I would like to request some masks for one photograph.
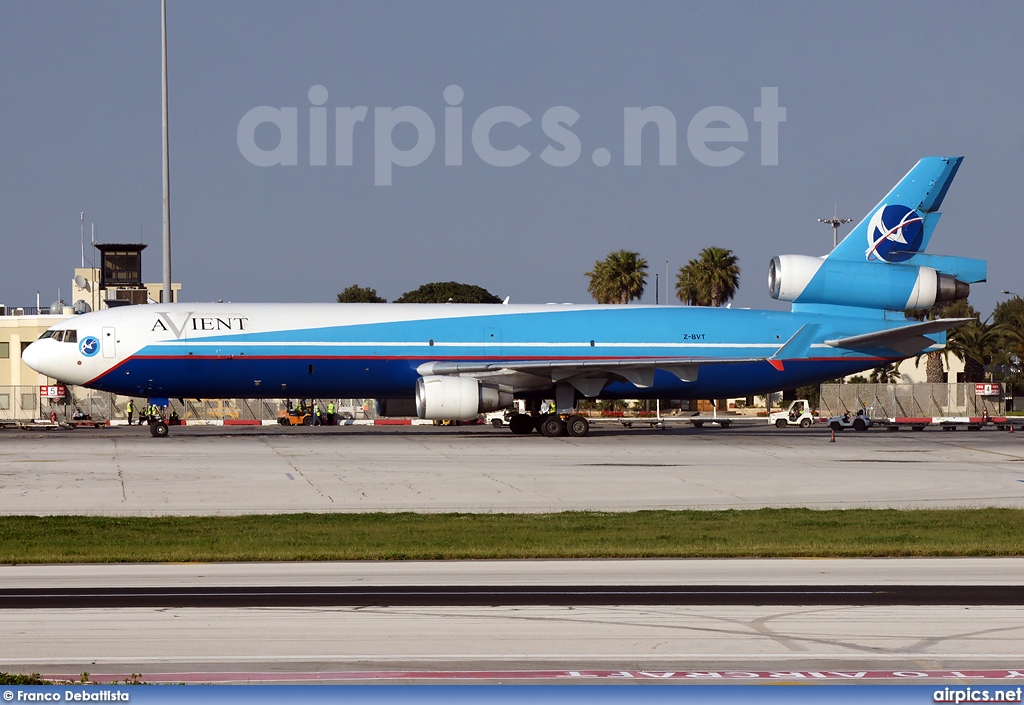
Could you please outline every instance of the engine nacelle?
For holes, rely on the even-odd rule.
[[[967,298],[971,286],[950,275],[941,273],[932,268],[879,262],[864,262],[833,260],[801,255],[783,255],[774,257],[770,263],[768,281],[770,294],[775,299],[799,303],[830,304],[899,311],[928,309],[937,304]]]
[[[418,378],[416,388],[416,411],[419,418],[436,420],[453,419],[469,419],[483,412],[495,411],[510,406],[513,402],[512,388],[501,385],[485,384],[474,378],[468,377],[434,375]]]

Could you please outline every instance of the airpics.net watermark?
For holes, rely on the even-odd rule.
[[[394,167],[410,168],[424,163],[434,151],[438,139],[435,123],[427,112],[415,106],[373,108],[374,185],[391,186]],[[255,106],[238,121],[237,143],[242,156],[251,164],[262,167],[299,165],[299,107]],[[690,120],[686,129],[686,143],[691,155],[704,166],[719,167],[734,165],[746,154],[738,145],[749,142],[748,125],[742,114],[729,107],[718,105],[701,109]],[[677,117],[668,109],[661,106],[623,108],[622,165],[642,166],[642,139],[647,125],[654,125],[657,139],[658,165],[673,166],[677,163]],[[534,119],[520,108],[504,105],[486,109],[471,122],[470,139],[474,153],[483,163],[496,167],[515,167],[527,161],[533,154],[519,143],[509,148],[497,148],[492,141],[492,130],[503,123],[521,129]],[[538,155],[543,162],[556,168],[575,165],[584,151],[579,137],[571,129],[582,116],[571,107],[561,105],[548,108],[539,119],[542,132],[550,142]],[[760,124],[760,163],[764,166],[778,165],[779,124],[786,121],[786,108],[778,106],[778,87],[761,87],[761,104],[753,109],[753,122]],[[462,166],[464,141],[463,88],[452,84],[444,90],[443,148],[445,166]],[[308,92],[308,120],[309,126],[308,165],[328,166],[328,90],[322,85],[313,85]],[[353,166],[356,126],[366,121],[370,109],[366,106],[334,107],[334,166]],[[279,135],[277,145],[269,150],[257,143],[256,131],[265,124],[275,126]],[[408,124],[417,136],[409,148],[401,148],[395,144],[395,129]],[[593,164],[602,168],[612,164],[612,151],[600,146],[590,153]]]

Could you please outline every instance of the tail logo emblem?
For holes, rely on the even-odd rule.
[[[881,206],[873,215],[867,229],[867,246],[866,257],[868,261],[878,260],[886,262],[902,262],[908,260],[920,249],[923,239],[923,218],[917,211],[898,204]]]

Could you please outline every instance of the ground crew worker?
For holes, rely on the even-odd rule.
[[[333,401],[330,401],[327,406],[327,424],[333,426],[335,423],[335,405]]]
[[[321,408],[319,403],[315,403],[313,407],[313,420],[312,425],[317,426],[322,425]]]
[[[132,425],[134,410],[133,402],[130,398],[127,403],[126,409],[127,417],[127,423],[129,426]]]

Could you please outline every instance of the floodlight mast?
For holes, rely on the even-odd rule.
[[[163,144],[162,160],[163,182],[163,275],[162,295],[163,303],[172,303],[170,228],[169,158],[168,135],[168,100],[167,55],[166,7],[166,0],[161,0],[162,58],[162,116],[163,128],[162,132]]]
[[[840,225],[846,224],[852,222],[852,219],[840,219],[834,216],[830,219],[818,219],[818,222],[832,226],[833,230],[833,250],[838,246],[838,229]]]

